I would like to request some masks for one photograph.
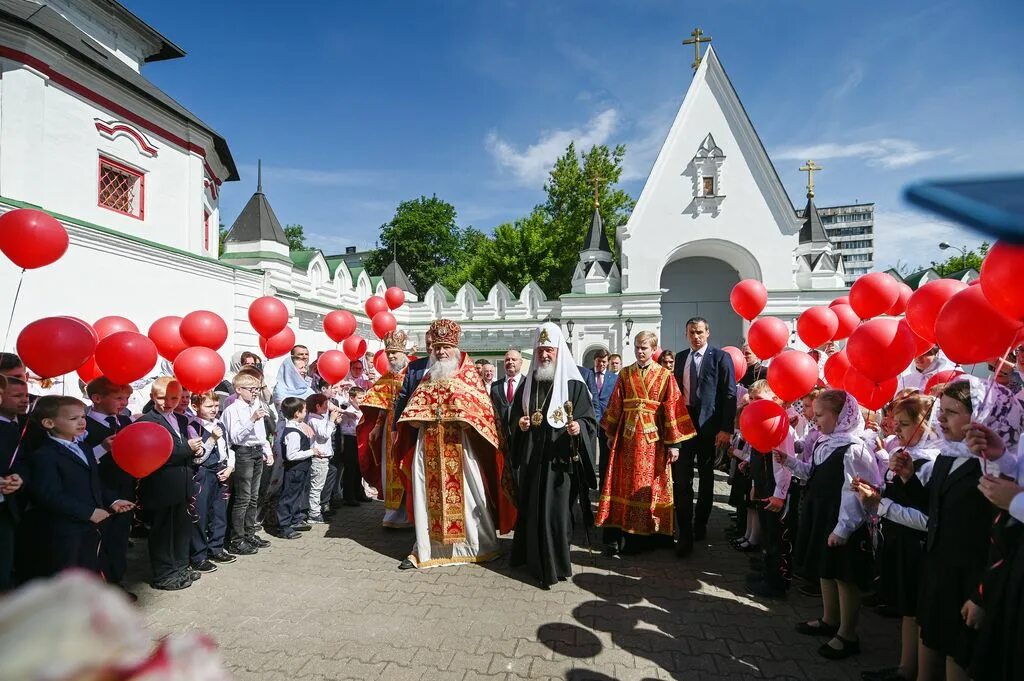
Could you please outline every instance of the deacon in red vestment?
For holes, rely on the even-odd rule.
[[[431,324],[431,365],[411,396],[399,418],[397,450],[406,487],[409,511],[416,528],[416,543],[410,555],[399,567],[405,569],[451,564],[483,562],[498,556],[498,532],[509,532],[515,525],[511,471],[505,469],[492,402],[471,359],[457,347],[462,329],[454,321],[442,319]]]
[[[645,331],[637,334],[635,341],[636,363],[625,367],[620,373],[602,422],[609,444],[608,472],[603,482],[596,523],[603,528],[607,554],[632,553],[658,544],[650,538],[661,535],[669,545],[673,535],[673,507],[671,463],[678,459],[680,443],[696,435],[677,384],[670,372],[651,359],[659,341],[653,333]]]
[[[406,491],[400,476],[398,459],[394,452],[394,433],[393,429],[395,402],[402,385],[408,361],[406,350],[407,335],[404,331],[396,330],[385,335],[383,342],[390,369],[388,373],[379,378],[364,396],[360,406],[362,417],[357,429],[359,460],[362,477],[378,490],[378,497],[384,501],[383,527],[404,528],[413,526],[406,511],[405,495]]]

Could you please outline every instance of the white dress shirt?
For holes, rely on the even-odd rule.
[[[705,345],[696,350],[691,349],[686,358],[683,369],[683,387],[684,405],[691,405],[695,403],[690,394],[694,394],[696,387],[690,385],[692,366],[696,362],[696,372],[699,377],[703,359],[708,347],[706,343]]]
[[[311,458],[316,454],[313,444],[309,449],[301,449],[301,436],[299,432],[289,432],[285,437],[284,442],[283,453],[286,460],[291,461],[300,461]],[[285,426],[297,431],[301,431],[302,422],[294,420],[289,420]]]
[[[307,416],[307,423],[314,432],[316,447],[322,451],[325,458],[333,457],[333,435],[336,429],[337,425],[333,420],[329,412],[323,415],[312,413]]]
[[[224,410],[221,418],[228,446],[232,447],[246,446],[263,448],[266,455],[272,456],[272,451],[266,435],[264,420],[260,419],[254,422],[252,416],[259,408],[256,402],[250,404],[242,399],[237,399]]]
[[[209,437],[203,444],[203,452],[197,455],[194,461],[197,465],[204,463],[212,456],[216,456],[219,463],[226,462],[228,468],[234,469],[235,463],[235,456],[233,450],[226,444],[226,434],[219,438]],[[189,438],[203,438],[200,429],[212,434],[215,427],[220,424],[222,431],[226,433],[224,426],[217,420],[196,419],[194,423],[189,426]]]

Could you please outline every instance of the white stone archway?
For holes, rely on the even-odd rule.
[[[741,344],[745,329],[743,320],[732,311],[729,296],[733,286],[743,278],[761,279],[761,271],[757,258],[743,247],[728,241],[717,239],[705,239],[682,245],[668,254],[662,267],[659,279],[662,292],[661,311],[662,315],[661,334],[661,347],[675,350],[686,348],[685,321],[698,315],[707,319],[712,327],[712,344],[719,346]]]

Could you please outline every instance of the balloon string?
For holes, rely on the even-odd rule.
[[[9,337],[16,309],[17,302],[18,302],[26,269],[22,267],[18,282],[15,295],[13,301],[10,315],[4,338],[3,349],[6,353],[8,346]]]
[[[1013,349],[1017,344],[1024,327],[1018,329],[1010,345],[997,362],[995,369],[989,377],[986,386],[986,390],[982,399],[982,405],[987,404],[992,387],[996,381],[996,377],[1004,365],[1009,363],[1008,358]],[[983,475],[988,475],[988,458],[983,454],[981,455]]]

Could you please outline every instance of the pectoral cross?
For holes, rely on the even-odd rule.
[[[682,44],[686,45],[693,44],[695,52],[695,61],[691,64],[695,72],[699,67],[702,60],[701,56],[700,47],[701,43],[710,43],[712,40],[711,36],[703,37],[703,31],[698,27],[690,34],[692,37],[684,40]]]
[[[814,161],[809,159],[804,166],[800,167],[798,170],[802,172],[807,172],[808,176],[808,182],[807,186],[808,194],[808,198],[814,197],[814,186],[813,173],[824,169],[822,167],[817,165]]]

